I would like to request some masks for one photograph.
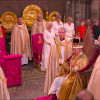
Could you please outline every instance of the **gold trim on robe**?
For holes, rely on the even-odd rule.
[[[18,24],[16,24],[13,29],[12,31],[11,38],[11,54],[22,54],[20,55],[25,54],[27,55],[25,56],[31,60],[32,59],[31,50],[30,43],[30,39],[29,34],[27,28],[25,24],[22,24],[22,28],[21,26],[20,28]],[[23,39],[22,36],[21,34],[22,34],[21,31],[22,29],[23,33]]]
[[[82,82],[78,73],[78,72],[75,73],[72,69],[71,71],[72,67],[70,65],[69,68],[71,68],[70,71],[70,73],[64,76],[68,77],[61,85],[60,92],[59,93],[58,100],[70,100],[74,99],[75,95],[81,90],[83,89],[82,84]],[[78,55],[73,55],[71,59],[70,60],[70,61],[74,61],[76,66],[78,67],[78,70],[83,69],[85,66],[86,68],[86,66],[89,62],[88,58],[87,57],[83,52],[82,54]]]
[[[3,33],[1,27],[0,29],[0,37],[2,38],[3,37]]]
[[[56,76],[56,70],[58,70],[58,72],[61,71],[60,65],[59,64],[59,60],[61,57],[61,46],[64,46],[64,60],[65,60],[70,56],[72,55],[72,47],[71,49],[72,43],[72,42],[67,40],[67,37],[65,37],[65,40],[62,44],[59,38],[58,36],[57,39],[54,41],[56,41],[56,45],[52,45],[51,47],[50,54],[49,58],[48,65],[46,73],[45,85],[44,90],[45,94],[49,95],[48,94],[49,90],[53,81],[54,81],[54,79]],[[57,63],[57,68],[59,69],[56,69],[56,61]],[[71,42],[71,45],[70,44]]]

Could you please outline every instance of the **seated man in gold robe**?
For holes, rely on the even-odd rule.
[[[44,89],[45,94],[48,94],[48,92],[53,81],[55,77],[60,70],[60,68],[59,63],[62,62],[66,61],[66,59],[72,55],[72,47],[71,49],[72,43],[72,39],[69,38],[64,35],[66,35],[66,31],[65,28],[61,27],[58,29],[59,35],[56,39],[55,42],[55,44],[51,45],[49,58],[48,65],[46,72],[45,86]]]
[[[62,71],[66,71],[65,72],[64,74],[60,74],[60,73],[59,71],[58,76],[61,76],[56,78],[55,79],[53,82],[49,91],[49,95],[52,94],[56,94],[56,95],[58,99],[59,100],[71,100],[75,97],[76,93],[80,91],[82,88],[82,83],[80,77],[78,73],[78,70],[83,69],[88,63],[88,59],[87,57],[82,51],[83,46],[79,46],[80,45],[76,46],[73,46],[73,52],[74,54],[71,58],[69,62],[68,64],[68,62],[64,62],[64,64],[60,67],[64,67],[61,69],[65,69]]]
[[[32,28],[31,35],[33,35],[39,33],[43,33],[46,28],[46,22],[42,17],[41,13],[38,13],[37,16],[37,18],[34,22]]]

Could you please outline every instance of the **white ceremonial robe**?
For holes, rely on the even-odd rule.
[[[44,31],[43,38],[44,38],[44,45],[43,45],[43,51],[42,51],[42,63],[41,63],[41,70],[44,71],[47,69],[47,66],[48,66],[49,54],[50,54],[50,48],[51,48],[51,46],[53,44],[55,43],[54,38],[55,38],[54,31],[52,29],[50,33],[48,30],[46,30]],[[49,43],[49,44],[48,43]],[[51,45],[50,44],[51,44]]]
[[[53,28],[55,35],[60,35],[58,33],[58,29],[61,27],[63,27],[63,24],[61,20],[59,26],[56,20],[55,22],[54,20],[53,24]]]
[[[66,30],[66,36],[67,36],[71,38],[75,35],[74,24],[72,22],[70,26],[67,22],[66,24],[65,22],[64,27]]]
[[[23,56],[21,59],[21,65],[28,64],[28,57],[27,59],[26,54],[21,55]],[[23,42],[23,32],[21,28],[21,32],[22,40]],[[22,27],[22,25],[19,25],[19,27]],[[23,48],[24,48],[24,47],[23,46]]]

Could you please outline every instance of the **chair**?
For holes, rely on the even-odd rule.
[[[2,68],[7,79],[7,86],[11,86],[18,85],[22,84],[22,79],[21,76],[22,78],[21,71],[21,57],[23,56],[18,54],[12,55],[6,52],[5,43],[5,38],[0,38],[0,65]]]
[[[32,36],[32,45],[33,59],[33,65],[36,65],[40,71],[40,64],[42,60],[42,51],[44,42],[43,38],[43,34],[41,33],[33,35]]]

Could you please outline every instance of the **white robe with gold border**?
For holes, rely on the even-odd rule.
[[[49,57],[51,45],[55,43],[54,38],[55,38],[54,31],[52,29],[50,33],[48,30],[45,30],[43,34],[44,42],[42,54],[42,58],[41,69],[42,71],[46,71],[48,64]]]

